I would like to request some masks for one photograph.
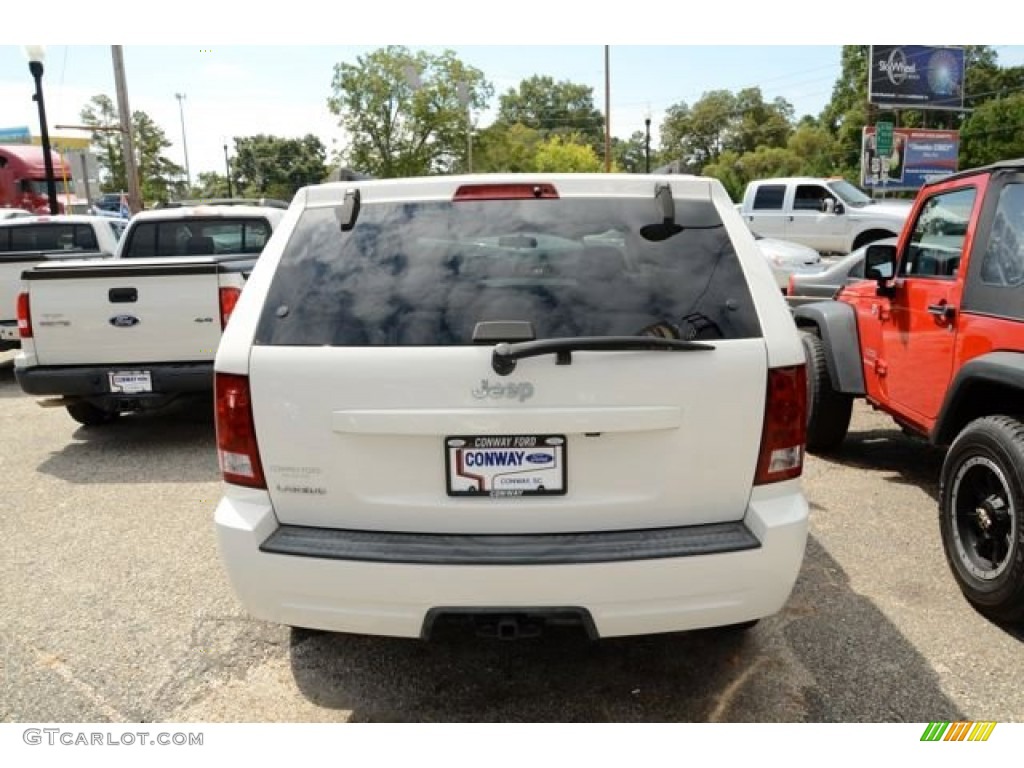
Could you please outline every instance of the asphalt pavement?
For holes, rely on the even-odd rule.
[[[787,607],[740,638],[710,631],[588,642],[578,630],[560,629],[536,638],[511,642],[477,637],[459,626],[447,627],[429,642],[296,631],[247,618],[233,596],[218,560],[211,517],[220,489],[209,401],[184,404],[163,415],[124,416],[108,428],[83,429],[61,409],[42,409],[16,386],[8,354],[0,354],[0,427],[5,440],[0,459],[0,722],[203,722],[322,721],[877,722],[951,720],[1024,721],[1024,690],[1018,675],[1022,634],[992,625],[969,607],[955,586],[941,551],[935,498],[942,452],[903,435],[887,418],[858,403],[848,444],[835,457],[808,459],[804,486],[811,505],[811,534],[801,575]]]

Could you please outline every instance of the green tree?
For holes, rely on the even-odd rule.
[[[404,46],[388,46],[357,58],[357,64],[340,63],[335,66],[328,106],[351,139],[343,155],[344,162],[355,170],[380,177],[415,176],[450,172],[466,167],[469,139],[468,110],[485,108],[493,90],[481,71],[464,63],[450,49],[437,56],[423,51],[414,53]]]
[[[821,112],[820,123],[836,138],[838,158],[838,172],[850,178],[859,176],[862,129],[869,119],[868,104],[868,75],[870,46],[843,46],[841,53],[841,72],[833,87],[831,99]]]
[[[91,140],[102,176],[101,189],[108,192],[127,190],[121,140],[121,136],[118,111],[110,97],[100,94],[92,97],[80,112],[80,118],[83,124],[94,128],[91,136]]]
[[[746,171],[739,154],[733,150],[724,150],[716,161],[705,166],[703,170],[703,174],[720,180],[732,199],[736,202],[740,201],[746,186],[751,179]]]
[[[200,172],[197,177],[196,181],[192,190],[190,190],[189,196],[199,199],[224,198],[228,197],[228,185],[226,176],[215,172]]]
[[[269,197],[290,201],[298,189],[307,185],[320,183],[327,174],[326,149],[318,137],[310,134],[298,139],[259,134],[254,136],[233,138],[235,150],[232,165],[232,178],[239,197]]]
[[[161,128],[144,111],[134,111],[132,115],[133,140],[141,192],[144,202],[149,203],[165,200],[184,192],[184,168],[165,156],[164,151],[172,145]],[[80,112],[82,124],[93,127],[92,140],[103,177],[101,184],[102,191],[124,191],[128,188],[122,149],[122,135],[119,129],[119,114],[113,102],[108,96],[101,94],[92,98]]]
[[[575,173],[600,172],[604,170],[604,162],[589,144],[584,143],[582,137],[575,135],[564,136],[552,135],[537,147],[533,171],[549,173]]]
[[[965,168],[986,165],[1001,159],[1024,157],[1024,93],[1018,92],[1004,98],[986,101],[975,109],[961,130],[960,165]]]
[[[142,199],[148,204],[158,201],[166,201],[174,197],[180,197],[185,191],[184,168],[165,157],[163,152],[172,145],[161,128],[144,112],[138,111],[133,113],[134,140]]]
[[[612,155],[615,165],[625,173],[646,173],[646,134],[642,131],[635,131],[626,141],[617,137],[612,137]],[[652,147],[650,166],[652,170],[658,167],[659,163],[656,151]]]
[[[665,156],[681,160],[688,167],[699,173],[704,166],[715,162],[726,147],[730,122],[735,110],[736,98],[729,90],[719,90],[706,93],[691,107],[684,102],[669,107],[660,129],[661,141],[661,150]]]
[[[794,109],[792,105],[781,97],[765,103],[760,87],[743,89],[736,95],[733,115],[730,121],[728,136],[726,142],[727,147],[738,152],[751,152],[762,146],[777,147],[784,146],[793,129]]]
[[[820,177],[838,175],[840,168],[841,157],[835,137],[826,129],[816,125],[811,120],[802,122],[793,132],[786,143],[786,147],[801,161],[800,175]]]
[[[793,108],[786,100],[779,98],[770,103],[765,102],[759,88],[747,88],[735,94],[727,90],[718,90],[705,93],[692,107],[683,101],[670,107],[661,126],[661,150],[663,158],[680,159],[685,167],[698,174],[705,166],[717,163],[723,152],[730,150],[739,155],[753,151],[762,146],[783,147],[792,130]]]
[[[748,183],[752,180],[766,178],[807,175],[805,160],[792,149],[788,147],[772,147],[762,146],[753,152],[748,152],[741,155],[733,150],[725,150],[714,163],[708,164],[703,171],[704,175],[711,176],[721,181],[734,201],[739,202]]]
[[[478,172],[503,172],[508,173],[527,172],[535,169],[535,158],[538,146],[542,140],[540,132],[518,123],[512,125],[496,122],[478,133],[474,148],[474,170]]]
[[[604,115],[594,107],[593,88],[568,81],[556,81],[548,76],[534,75],[499,97],[498,121],[509,125],[519,123],[540,132],[543,137],[577,135],[577,140],[590,145],[597,151],[603,151],[604,141]]]

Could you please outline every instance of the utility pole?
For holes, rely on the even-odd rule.
[[[111,46],[115,79],[116,94],[122,134],[122,147],[126,176],[129,207],[133,215],[142,210],[142,204],[137,163],[135,154],[131,121],[131,114],[128,100],[122,46]]]
[[[468,173],[473,173],[473,167],[472,110],[471,95],[468,82],[460,81],[457,84],[457,91],[460,104],[466,111],[467,143],[467,167]]]
[[[228,145],[225,143],[223,147],[226,171],[227,191],[229,199],[233,197],[231,177],[231,169],[228,154]]]
[[[187,187],[191,189],[191,178],[188,155],[186,134],[182,103],[186,96],[184,93],[175,93],[175,96],[179,103],[179,112],[181,123],[183,145]]]
[[[610,54],[609,52],[610,46],[604,46],[605,60],[605,169],[606,173],[611,173],[611,143],[610,120]]]

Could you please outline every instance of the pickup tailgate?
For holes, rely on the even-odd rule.
[[[127,261],[44,264],[23,274],[29,289],[30,307],[37,360],[40,365],[180,362],[213,359],[222,332],[219,294],[221,266],[213,259],[175,259],[173,263],[158,258]]]

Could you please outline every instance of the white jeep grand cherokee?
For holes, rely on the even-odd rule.
[[[301,189],[256,266],[223,337],[215,362],[218,449],[226,489],[214,515],[221,554],[236,593],[254,617],[303,628],[426,638],[439,616],[473,616],[510,638],[549,619],[577,619],[595,638],[720,626],[746,627],[782,608],[794,585],[805,550],[808,510],[800,484],[806,423],[804,355],[792,320],[757,245],[718,181],[709,178],[578,174],[477,176],[343,182]]]

